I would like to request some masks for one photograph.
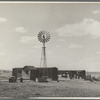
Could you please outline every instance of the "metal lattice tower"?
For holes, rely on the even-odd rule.
[[[47,66],[46,52],[46,48],[45,43],[49,41],[50,40],[50,36],[49,32],[48,32],[44,30],[45,31],[40,31],[38,35],[38,40],[43,43],[42,51],[41,56],[40,67],[42,67],[46,68]]]

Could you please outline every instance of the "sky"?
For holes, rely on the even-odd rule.
[[[47,68],[48,67],[56,67],[60,70],[81,70],[92,71],[96,71],[100,72],[100,3],[0,3],[0,69],[8,70],[12,70],[12,68],[19,67],[23,67],[26,65],[34,66],[36,67],[40,67],[41,54],[42,50],[42,43],[38,41],[38,40],[37,36],[40,31],[44,30],[48,31],[51,37],[49,41],[46,44]]]

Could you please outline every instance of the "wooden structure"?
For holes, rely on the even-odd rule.
[[[33,66],[26,66],[22,68],[13,68],[12,75],[12,76],[16,76],[14,77],[19,78],[30,79],[30,72],[33,68],[34,69],[36,68]]]
[[[81,79],[79,78],[84,79],[85,79],[86,75],[86,71],[84,70],[58,70],[58,75],[62,75],[62,77],[64,77],[72,79]]]
[[[15,76],[17,78],[22,76],[22,68],[13,68],[12,71],[12,76]]]
[[[51,68],[38,68],[31,70],[31,72],[30,72],[30,79],[36,81],[36,78],[39,78],[41,77],[44,76],[44,73],[45,73],[45,77],[51,78],[52,80],[58,80],[58,69],[56,67],[51,67]],[[44,72],[44,71],[46,71]]]
[[[45,77],[51,78],[53,80],[57,80],[58,78],[58,68],[54,67],[50,67],[46,68],[48,67],[44,68],[36,68],[33,66],[26,66],[22,68],[13,68],[12,75],[13,76],[17,78],[18,79],[19,78],[20,80],[20,78],[33,80],[36,81],[36,78],[39,78],[44,76],[44,72],[45,73]]]

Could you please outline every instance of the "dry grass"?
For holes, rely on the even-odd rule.
[[[75,79],[73,80],[69,80],[65,78],[60,78],[59,76],[60,81],[59,82],[53,81],[52,81],[45,83],[40,83],[32,81],[25,81],[22,83],[19,82],[15,83],[9,83],[7,79],[9,75],[10,76],[11,76],[11,72],[7,72],[5,73],[1,72],[3,73],[0,76],[0,97],[21,97],[25,98],[30,97],[100,97],[100,81],[96,81],[92,82],[87,80],[87,81]]]
[[[22,83],[15,83],[3,82],[5,81],[1,82],[0,83],[0,97],[100,97],[100,82],[92,82],[80,80],[62,80],[58,82],[54,81],[53,81],[46,83],[39,83],[31,81],[25,81]]]

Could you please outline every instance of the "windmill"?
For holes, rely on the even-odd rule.
[[[41,55],[40,67],[45,68],[43,69],[47,68],[47,63],[46,52],[46,48],[45,43],[49,41],[50,40],[50,36],[49,32],[48,32],[44,30],[42,31],[40,31],[38,35],[38,40],[43,43]],[[44,77],[46,74],[46,71],[45,69],[43,75],[44,73]]]

